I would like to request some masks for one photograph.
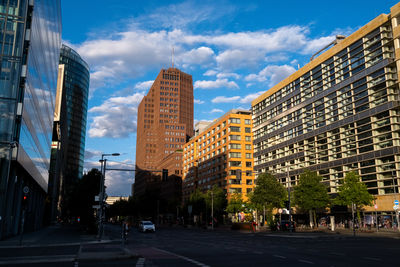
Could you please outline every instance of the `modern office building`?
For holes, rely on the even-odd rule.
[[[247,110],[233,109],[218,119],[210,123],[205,127],[204,122],[199,122],[196,126],[196,136],[191,138],[183,147],[183,183],[182,187],[183,195],[183,200],[187,201],[192,193],[197,189],[204,191],[209,190],[215,185],[224,189],[227,193],[229,198],[232,193],[241,193],[245,199],[248,193],[252,191],[254,186],[253,159],[251,112]]]
[[[346,38],[341,40],[290,76],[271,88],[252,102],[252,111],[254,142],[254,168],[257,173],[266,172],[273,172],[282,184],[288,186],[289,182],[293,186],[298,183],[299,175],[306,168],[316,171],[323,177],[323,182],[329,185],[329,192],[333,194],[337,192],[337,187],[347,172],[354,171],[358,173],[370,192],[376,196],[378,211],[385,212],[393,212],[393,200],[398,196],[400,169],[400,104],[399,100],[400,18],[400,3],[391,8],[391,14],[382,14]],[[366,207],[368,211],[374,207]]]
[[[65,90],[67,115],[68,139],[67,159],[66,164],[67,172],[66,176],[70,179],[80,179],[83,174],[84,157],[86,132],[87,114],[89,87],[90,74],[88,65],[81,57],[78,53],[66,45],[62,45],[60,53],[60,65],[64,65],[63,92]]]
[[[54,115],[54,121],[49,182],[49,193],[52,204],[50,220],[54,221],[57,215],[63,217],[68,215],[62,210],[65,205],[66,195],[68,195],[69,189],[74,182],[82,177],[83,173],[86,130],[87,109],[90,73],[87,63],[82,59],[78,53],[66,45],[62,45],[60,53],[60,61],[57,86],[56,109]]]
[[[138,107],[137,130],[136,155],[135,193],[135,197],[145,194],[146,190],[154,186],[160,181],[161,173],[152,171],[161,171],[160,167],[163,160],[177,150],[180,150],[186,142],[193,134],[193,87],[192,76],[183,72],[176,68],[170,68],[161,70],[147,94],[142,100]],[[182,166],[174,168],[173,174],[182,176]],[[180,163],[178,160],[175,162]]]
[[[41,227],[42,223],[47,189],[53,121],[54,103],[56,93],[57,75],[61,42],[61,13],[59,0],[23,1],[15,1],[8,0],[0,2],[1,39],[0,44],[1,48],[0,57],[1,62],[0,73],[0,219],[0,238],[18,234],[22,211],[25,210],[25,230],[35,230]],[[27,197],[27,203],[22,207],[22,197],[25,193]]]

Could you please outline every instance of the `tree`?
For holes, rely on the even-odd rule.
[[[309,170],[305,170],[300,176],[298,185],[294,187],[294,202],[300,209],[309,211],[310,219],[310,226],[316,225],[316,210],[324,209],[329,205],[330,200],[327,189],[325,185],[321,183],[322,177],[315,172]]]
[[[373,203],[374,197],[369,193],[365,184],[360,181],[360,177],[354,172],[350,172],[346,174],[343,184],[339,186],[337,196],[334,200],[334,204],[339,205],[347,205],[345,206],[355,205],[355,209],[357,213],[357,216],[360,222],[360,215],[359,210],[364,206],[371,206]]]
[[[101,172],[97,169],[93,168],[78,181],[72,192],[71,209],[71,215],[76,217],[80,217],[81,221],[81,224],[86,225],[88,230],[91,232],[96,232],[96,219],[94,215],[94,210],[93,206],[96,202],[94,200],[95,196],[99,194],[100,183],[101,179]]]
[[[214,185],[212,189],[207,191],[205,195],[205,201],[207,206],[211,213],[211,207],[213,201],[213,207],[214,217],[221,218],[224,211],[227,205],[227,202],[225,194],[222,188],[218,187],[219,186]]]
[[[235,214],[243,210],[244,200],[243,202],[242,195],[239,193],[236,193],[232,194],[227,205],[226,210],[228,213],[232,213]]]
[[[258,209],[265,207],[267,212],[269,215],[269,223],[272,219],[272,212],[273,208],[279,208],[283,206],[284,201],[287,197],[287,192],[285,188],[272,174],[268,173],[264,173],[259,175],[256,182],[256,186],[253,193],[249,197],[252,204]]]
[[[190,196],[188,204],[192,206],[192,215],[200,215],[205,209],[205,204],[206,206],[205,200],[205,196],[201,191],[200,189],[196,189]]]

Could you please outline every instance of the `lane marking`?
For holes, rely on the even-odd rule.
[[[279,258],[286,259],[286,257],[285,256],[277,255],[276,254],[272,256]]]
[[[177,254],[164,250],[157,248],[153,248],[156,250],[163,252],[167,254],[169,254],[182,259],[192,263],[199,266],[204,267],[210,267],[210,266],[197,261],[181,255]]]
[[[1,258],[0,261],[0,265],[24,264],[43,263],[49,263],[74,262],[76,259],[76,255],[52,255],[50,256],[37,256],[17,257],[13,257]]]
[[[145,258],[139,258],[136,264],[136,267],[143,267],[145,262]]]
[[[371,260],[378,261],[382,261],[382,260],[378,258],[368,257],[363,257],[363,259]]]
[[[310,264],[315,264],[313,262],[305,260],[297,260],[300,262]]]

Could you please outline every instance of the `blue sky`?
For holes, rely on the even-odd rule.
[[[195,105],[194,120],[213,120],[232,108],[250,108],[251,100],[308,62],[311,55],[334,39],[335,34],[348,35],[382,13],[389,13],[391,8],[397,1],[374,1],[370,0],[342,1],[161,1],[102,0],[93,1],[62,0],[63,40],[77,51],[88,63],[91,69],[91,79],[86,146],[85,168],[99,167],[98,161],[102,153],[121,153],[120,157],[110,158],[109,164],[116,168],[134,168],[135,155],[137,107],[161,68],[171,67],[171,52],[173,46],[175,53],[174,62],[176,67],[193,76]],[[110,171],[106,175],[107,195],[129,195],[134,178],[133,173]]]

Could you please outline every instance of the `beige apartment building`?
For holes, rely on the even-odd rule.
[[[183,147],[183,183],[182,187],[183,195],[183,200],[187,201],[192,193],[197,189],[204,191],[211,189],[215,184],[227,191],[228,197],[235,192],[240,193],[246,198],[247,193],[252,192],[254,185],[253,164],[252,131],[251,112],[247,110],[233,109],[214,121],[205,126],[205,122],[199,122],[196,126],[196,136],[192,137]]]
[[[299,176],[305,168],[316,171],[323,177],[323,182],[329,186],[329,192],[333,194],[337,192],[338,186],[347,172],[354,171],[358,173],[370,192],[376,196],[377,211],[383,214],[393,214],[393,200],[399,198],[400,154],[400,91],[399,87],[400,53],[400,3],[391,8],[391,13],[380,15],[346,38],[341,40],[290,76],[271,88],[252,102],[252,110],[254,145],[254,168],[257,173],[268,172],[275,173],[280,182],[286,186],[290,183],[294,187],[298,182]],[[374,207],[366,207],[366,211],[374,211]]]

